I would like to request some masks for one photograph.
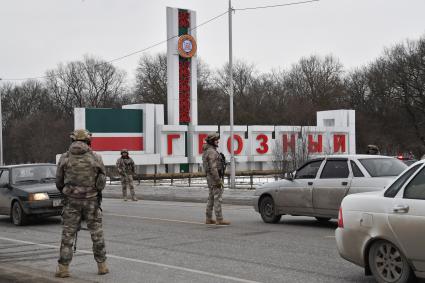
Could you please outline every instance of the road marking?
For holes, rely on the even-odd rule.
[[[326,236],[323,238],[335,238],[335,236]]]
[[[147,220],[153,220],[169,222],[181,223],[192,224],[203,225],[207,225],[204,223],[200,222],[196,222],[179,220],[171,219],[156,218],[137,216],[125,215],[119,214],[107,213],[103,213],[103,215],[120,217],[133,218]]]
[[[207,272],[195,269],[193,269],[172,265],[164,264],[156,262],[136,259],[130,258],[109,254],[107,254],[107,257],[110,258],[127,261],[139,263],[160,267],[178,270],[203,275],[214,277],[216,278],[229,280],[237,282],[248,283],[261,283],[258,281],[253,281],[231,276],[222,275],[214,273]],[[59,249],[59,247],[54,245],[44,244],[27,241],[13,239],[2,237],[0,237],[0,240],[10,241],[12,242],[33,245],[50,248]],[[78,249],[77,251],[81,253],[88,254],[94,254],[90,251]]]

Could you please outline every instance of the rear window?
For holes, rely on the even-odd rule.
[[[395,197],[398,192],[402,187],[407,180],[412,176],[421,165],[422,164],[418,164],[409,169],[409,170],[397,179],[386,191],[384,195],[386,197]]]
[[[359,159],[360,162],[365,168],[372,177],[398,176],[402,172],[408,167],[401,161],[397,159],[393,158],[368,158],[366,159]]]

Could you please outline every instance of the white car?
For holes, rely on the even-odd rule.
[[[343,199],[339,213],[338,226],[336,233],[336,241],[340,255],[345,259],[365,268],[366,275],[372,274],[378,282],[392,282],[397,283],[410,282],[416,277],[425,279],[425,160],[421,160],[412,165],[407,169],[382,192],[363,193],[348,196]]]
[[[349,194],[382,190],[403,171],[408,167],[399,160],[388,156],[372,155],[331,155],[314,159],[307,162],[286,179],[266,184],[256,189],[254,196],[254,209],[259,212],[264,222],[269,223],[277,223],[283,214],[291,215],[314,216],[320,221],[327,221],[332,218],[337,218],[340,205],[343,198]]]

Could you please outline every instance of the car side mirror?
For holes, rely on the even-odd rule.
[[[284,178],[288,180],[293,181],[294,177],[294,176],[292,172],[288,172],[284,174]]]

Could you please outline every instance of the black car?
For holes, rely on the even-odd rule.
[[[0,166],[0,215],[10,215],[11,221],[16,225],[25,225],[28,221],[30,216],[35,216],[44,217],[60,215],[62,208],[62,198],[61,193],[57,190],[55,184],[56,164],[27,164],[23,165]]]

